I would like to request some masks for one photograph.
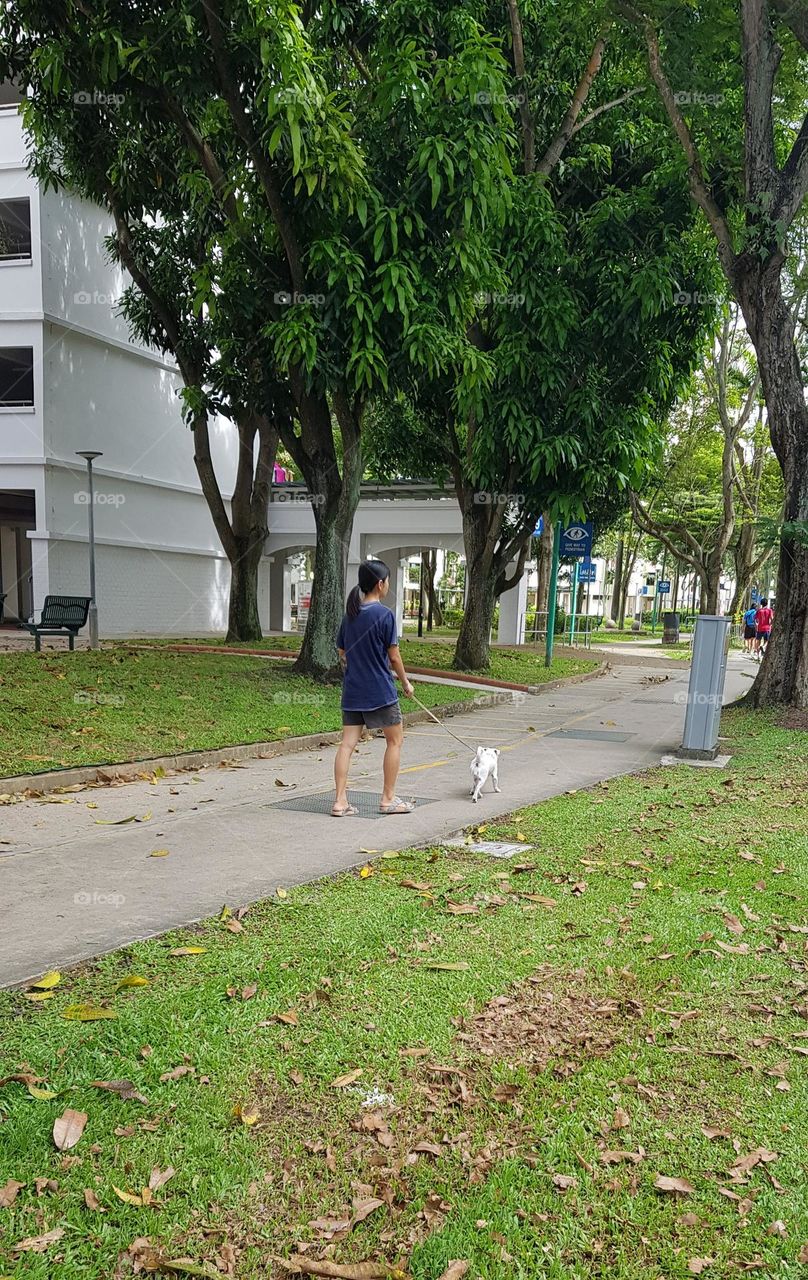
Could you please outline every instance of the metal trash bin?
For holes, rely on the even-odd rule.
[[[729,644],[731,618],[723,616],[703,615],[697,619],[694,638],[694,649],[689,681],[683,740],[677,754],[684,759],[713,760],[718,753],[718,740]]]
[[[663,628],[662,645],[671,645],[679,643],[680,637],[680,626],[678,613],[674,612],[665,612],[663,615]]]

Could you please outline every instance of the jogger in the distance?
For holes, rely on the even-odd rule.
[[[355,815],[359,811],[349,803],[347,794],[348,774],[351,758],[365,728],[382,729],[387,742],[383,763],[383,790],[379,811],[384,814],[404,814],[412,812],[414,805],[397,797],[395,791],[400,765],[400,756],[403,739],[403,723],[393,674],[400,680],[405,696],[412,696],[412,686],[405,671],[399,650],[395,614],[381,602],[389,592],[389,568],[380,560],[368,560],[359,565],[358,583],[349,594],[337,642],[343,673],[342,710],[343,734],[336,756],[334,770],[336,795],[331,814],[336,817]]]

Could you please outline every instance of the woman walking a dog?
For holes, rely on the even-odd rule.
[[[405,696],[412,696],[413,690],[404,668],[399,649],[395,615],[382,603],[389,591],[389,567],[379,560],[368,560],[359,565],[358,583],[349,594],[337,642],[343,673],[342,708],[343,736],[336,755],[334,770],[336,796],[331,812],[334,817],[355,816],[359,810],[348,802],[347,789],[349,765],[364,728],[382,729],[386,740],[383,768],[384,783],[379,809],[383,815],[412,813],[414,805],[397,797],[395,791],[400,765],[400,755],[403,738],[403,725],[393,672],[400,680]]]

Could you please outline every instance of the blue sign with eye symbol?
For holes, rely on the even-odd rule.
[[[589,558],[591,554],[593,537],[593,526],[592,521],[574,523],[562,530],[560,552],[561,558]]]

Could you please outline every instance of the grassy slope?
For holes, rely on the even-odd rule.
[[[334,730],[340,726],[340,690],[293,676],[283,660],[247,660],[238,656],[117,649],[93,653],[0,654],[0,777],[72,765],[107,763]],[[422,685],[418,696],[431,706],[472,698],[475,692],[450,686]]]
[[[0,1088],[0,1172],[26,1184],[10,1209],[0,1210],[8,1244],[62,1225],[66,1236],[43,1255],[0,1253],[0,1270],[27,1280],[94,1280],[114,1273],[116,1255],[139,1236],[193,1259],[225,1257],[232,1245],[242,1280],[281,1275],[267,1260],[305,1240],[323,1246],[313,1221],[387,1188],[392,1199],[335,1246],[337,1260],[400,1256],[414,1280],[435,1280],[452,1257],[471,1260],[470,1276],[496,1280],[659,1280],[691,1275],[690,1259],[707,1259],[707,1280],[726,1280],[757,1260],[759,1276],[798,1277],[797,1255],[808,1238],[806,1068],[806,921],[808,736],[776,729],[768,719],[737,712],[724,717],[735,758],[728,774],[682,768],[629,778],[527,809],[495,833],[535,841],[536,870],[522,874],[467,851],[424,851],[376,862],[374,874],[311,885],[249,910],[241,934],[212,921],[194,931],[135,945],[65,978],[51,1001],[30,1006],[20,993],[0,994],[0,1075],[27,1065],[60,1094],[35,1101],[19,1083]],[[575,990],[620,1001],[615,1047],[600,1057],[567,1042],[544,1071],[520,1067],[520,1045],[479,1060],[458,1033],[473,1010],[548,963],[557,975],[533,990],[532,1007]],[[391,1151],[356,1133],[363,1093],[375,1085],[396,1101],[382,1111],[395,1143]],[[67,1161],[52,1148],[51,1127],[66,1105],[89,1113],[86,1133]],[[178,1171],[149,1208],[120,1203],[112,1187],[138,1193],[155,1165]],[[80,1024],[59,1017],[66,1004],[100,1000],[117,1012],[117,1020]],[[466,1068],[472,1094],[464,1106],[446,1096],[454,1077],[428,1075],[427,1063]],[[91,1087],[91,1080],[132,1079],[149,1103],[126,1102]],[[734,1160],[761,1147],[778,1156],[733,1182],[726,1175]],[[696,1190],[682,1199],[654,1190],[656,1174],[688,1178]],[[234,1119],[232,1107],[254,1100],[260,1113],[253,1128]],[[553,909],[505,892],[509,885],[556,898]],[[419,1137],[441,1144],[439,1156],[406,1157]],[[121,976],[148,976],[150,987],[114,994]],[[183,942],[204,945],[204,955],[171,958],[169,948]],[[447,900],[482,905],[479,916],[450,915]],[[632,1152],[638,1162],[605,1163],[604,1148]],[[493,1089],[504,1082],[518,1085],[515,1101],[497,1101]],[[358,1084],[335,1090],[333,1078],[359,1067]],[[428,971],[427,960],[467,964],[463,971]],[[59,1191],[35,1195],[35,1177],[56,1179]],[[196,1073],[161,1083],[160,1075],[183,1063]],[[431,899],[398,883],[407,877],[430,886]],[[104,1214],[85,1208],[83,1189],[95,1190]],[[552,1182],[559,1173],[578,1179],[564,1194]],[[400,1050],[422,1044],[428,1058],[401,1057]],[[292,1007],[298,1026],[270,1020]],[[730,1134],[711,1140],[701,1131],[706,1124]],[[608,1131],[621,1108],[629,1127]],[[360,826],[356,843],[382,834]],[[256,996],[227,996],[256,982]]]
[[[518,648],[494,648],[490,650],[491,661],[487,674],[492,678],[525,684],[534,684],[594,670],[598,663],[596,658],[579,659],[555,658],[550,669],[545,667],[543,651]],[[400,646],[405,665],[450,672],[455,645],[454,639],[421,640],[402,638]],[[251,642],[236,646],[242,648],[265,648],[280,651],[294,652],[300,647],[301,639],[298,635],[267,636],[261,642]],[[208,638],[186,642],[197,644],[221,644],[221,640]]]

